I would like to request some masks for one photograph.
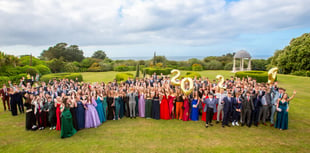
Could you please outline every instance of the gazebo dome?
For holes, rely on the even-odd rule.
[[[234,56],[234,58],[251,58],[251,56],[248,52],[244,50],[241,50],[237,52]]]

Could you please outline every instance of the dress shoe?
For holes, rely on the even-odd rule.
[[[210,126],[213,126],[212,122],[211,124],[210,122]]]
[[[242,123],[241,125],[243,128],[244,124],[244,123]]]
[[[223,126],[222,124],[222,128],[225,128],[224,124]]]
[[[264,122],[263,125],[267,126],[266,122],[265,124]]]
[[[236,122],[235,125],[238,126],[239,126],[238,122]]]
[[[208,128],[208,125],[207,125],[204,127]]]
[[[218,122],[220,121],[216,121],[216,124],[220,123]]]
[[[232,122],[232,126],[235,126],[235,122]]]

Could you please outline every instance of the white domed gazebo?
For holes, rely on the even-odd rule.
[[[233,70],[232,70],[233,72],[242,71],[250,71],[251,69],[251,56],[248,52],[244,50],[241,50],[237,52],[234,56],[233,66]],[[244,69],[244,59],[247,58],[249,60],[248,67],[249,68]],[[240,60],[240,69],[236,69],[236,58],[239,58]]]

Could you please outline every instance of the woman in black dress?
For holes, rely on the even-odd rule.
[[[10,103],[12,116],[16,116],[17,114],[17,105],[18,93],[11,88],[10,88],[9,92],[10,98]]]
[[[74,92],[72,92],[71,95],[72,95],[70,101],[70,110],[72,117],[73,122],[73,126],[77,131],[78,129],[77,121],[76,110],[77,105],[76,100],[76,96]]]
[[[33,97],[33,95],[31,94],[26,93],[24,97],[25,98],[25,102],[24,107],[26,107],[26,130],[33,130],[35,127],[35,121],[36,123],[35,116],[33,110],[32,104],[31,104]]]
[[[108,120],[113,120],[114,118],[114,113],[113,115],[114,110],[114,106],[112,106],[114,99],[113,95],[113,91],[109,91],[111,92],[107,92],[109,93],[107,98],[108,108]]]
[[[159,120],[160,118],[160,103],[158,90],[157,92],[156,90],[153,98],[152,107],[152,118],[155,119]]]

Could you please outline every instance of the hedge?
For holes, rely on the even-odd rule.
[[[83,81],[83,78],[81,74],[79,73],[55,73],[51,74],[43,75],[40,79],[40,81],[48,82],[49,80],[53,80],[54,78],[59,79],[61,79],[66,78],[70,80],[70,79],[75,80],[76,76],[77,77],[79,81]]]
[[[129,71],[129,67],[124,65],[119,65],[121,66],[116,66],[114,67],[114,71]]]
[[[197,78],[201,78],[201,77],[200,73],[196,72],[186,72],[185,76],[181,76],[183,77],[187,77],[194,78],[196,75]]]
[[[25,77],[25,80],[27,78],[27,74],[26,73],[22,73],[14,76],[10,76],[9,79],[13,82],[17,83],[18,85],[20,83],[20,79],[23,77]]]
[[[38,72],[39,74],[39,71],[36,67],[27,65],[20,68],[20,69],[22,73],[27,73],[28,74],[29,72],[31,76],[35,76]]]
[[[310,77],[310,71],[296,71],[290,74],[298,76],[303,76]]]
[[[171,72],[172,68],[153,68],[147,67],[149,68],[144,68],[145,72],[145,73],[150,75],[154,74],[155,71],[157,75],[160,75],[162,72],[164,76],[165,75],[171,74]]]
[[[193,64],[192,66],[192,70],[195,71],[202,71],[203,69],[202,65],[200,64]]]
[[[50,68],[42,64],[38,65],[36,65],[35,68],[38,69],[39,73],[42,75],[48,74],[52,72],[51,71]]]
[[[239,71],[241,72],[236,72],[235,75],[235,77],[242,78],[244,77],[245,79],[247,76],[253,78],[251,79],[256,79],[257,82],[266,82],[264,83],[268,82],[268,72],[266,71]]]
[[[0,76],[0,83],[1,89],[3,84],[8,84],[8,81],[11,79],[9,77],[5,76]]]
[[[117,73],[115,77],[116,80],[119,81],[123,81],[128,79],[128,77],[133,78],[133,74],[131,73]]]

